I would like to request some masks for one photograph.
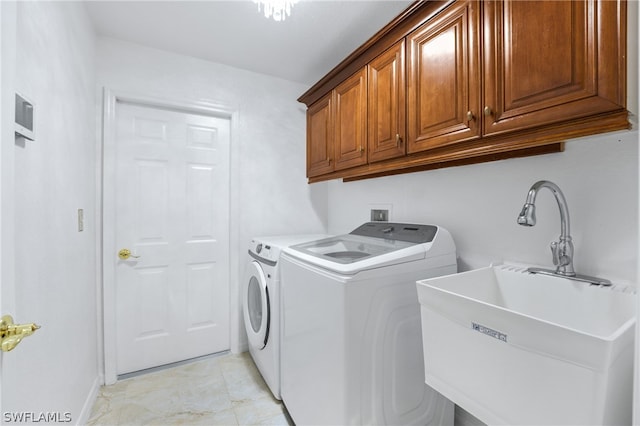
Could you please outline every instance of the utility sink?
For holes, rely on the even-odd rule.
[[[560,277],[531,274],[526,269],[507,265],[500,265],[447,276],[418,281],[417,286],[421,309],[426,383],[487,424],[524,425],[554,425],[631,424],[635,313],[635,292],[629,288],[621,286],[601,287]]]

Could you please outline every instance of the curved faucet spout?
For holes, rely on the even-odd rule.
[[[564,196],[561,190],[555,183],[546,180],[542,180],[533,184],[529,191],[524,205],[517,219],[518,224],[525,226],[533,226],[536,224],[535,207],[535,202],[538,192],[542,188],[547,188],[553,193],[559,207],[561,223],[561,233],[558,241],[551,243],[553,262],[556,267],[556,274],[567,276],[576,276],[573,266],[573,255],[574,250],[571,236],[570,235],[570,223],[568,207]]]
[[[548,188],[554,195],[558,205],[560,213],[561,225],[561,231],[560,240],[570,238],[570,223],[568,207],[566,200],[560,188],[554,183],[550,181],[542,180],[533,184],[528,193],[523,211],[526,214],[525,210],[529,204],[530,213],[533,219],[533,223],[520,224],[531,226],[535,225],[535,202],[538,191],[542,188]]]

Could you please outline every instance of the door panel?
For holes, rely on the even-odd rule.
[[[405,117],[406,113],[405,94],[405,61],[404,57],[405,43],[402,41],[372,61],[368,66],[368,156],[369,162],[373,162],[405,155]]]
[[[342,83],[334,89],[335,97],[334,125],[335,131],[335,169],[339,170],[360,165],[367,164],[366,148],[367,144],[367,97],[366,68],[363,69]]]
[[[484,44],[485,95],[484,134],[490,134],[548,124],[593,114],[598,111],[605,112],[619,110],[621,106],[617,98],[607,99],[608,87],[598,88],[598,74],[619,75],[618,61],[597,57],[598,38],[606,35],[598,30],[598,12],[596,3],[588,1],[508,1],[501,2],[486,2],[484,6],[484,19],[485,23]],[[612,42],[611,49],[617,51],[618,45]]]
[[[333,141],[334,141],[332,129],[332,94],[330,93],[309,107],[307,113],[307,177],[312,177],[321,175],[333,171]]]
[[[475,139],[480,136],[479,113],[480,83],[478,64],[479,49],[477,32],[478,22],[477,1],[456,3],[446,11],[442,18],[426,24],[408,37],[409,78],[408,125],[409,141],[407,147],[408,152],[415,152],[447,145],[465,140]]]
[[[122,374],[229,349],[228,312],[228,174],[230,126],[229,120],[118,102],[116,110],[117,115],[116,206],[116,243],[119,248],[129,248],[135,257],[116,261],[117,373]]]

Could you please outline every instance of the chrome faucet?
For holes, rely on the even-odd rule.
[[[572,277],[576,275],[573,265],[574,248],[570,234],[570,222],[568,209],[565,197],[559,187],[552,182],[543,180],[535,183],[528,192],[527,198],[522,210],[518,218],[518,224],[525,226],[533,226],[536,224],[535,207],[535,202],[538,191],[542,188],[548,188],[554,195],[560,211],[561,229],[559,240],[551,243],[553,262],[556,267],[555,274]]]
[[[561,224],[561,233],[558,241],[555,241],[550,244],[552,253],[553,263],[556,267],[555,271],[538,268],[528,268],[529,272],[566,277],[568,278],[600,285],[611,285],[610,281],[598,278],[576,274],[573,266],[574,248],[570,232],[570,223],[568,207],[564,195],[558,186],[554,183],[549,181],[542,180],[533,184],[529,191],[524,205],[517,219],[518,224],[530,227],[536,225],[535,206],[535,202],[538,191],[542,188],[547,188],[553,193],[559,207]]]

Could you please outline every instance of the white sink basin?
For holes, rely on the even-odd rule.
[[[557,277],[529,274],[525,269],[504,265],[420,281],[416,284],[421,307],[426,383],[486,423],[515,425],[524,424],[547,425],[631,424],[635,306],[635,294],[626,288],[592,286],[588,284]]]

